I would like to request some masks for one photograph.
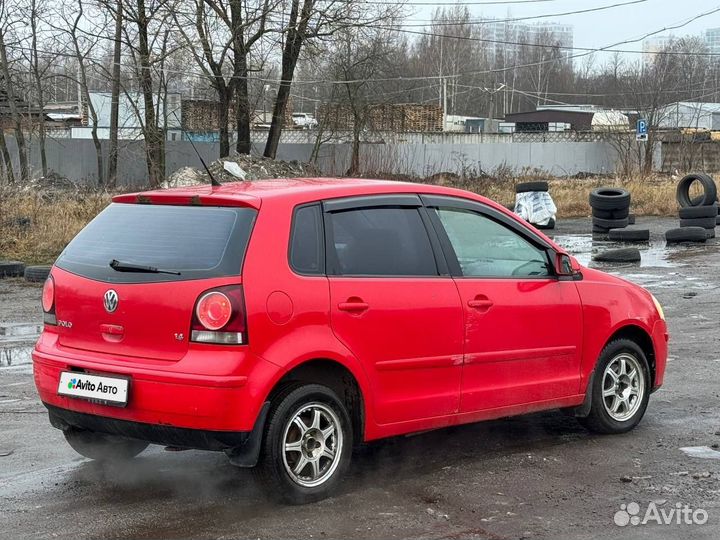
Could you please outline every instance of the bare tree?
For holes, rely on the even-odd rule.
[[[111,71],[112,75],[111,79],[112,83],[111,98],[110,123],[108,165],[107,184],[110,189],[115,188],[117,181],[118,147],[119,113],[121,82],[122,35],[123,17],[123,0],[117,0],[113,11],[115,22],[115,26],[113,42],[113,58]]]
[[[155,107],[155,91],[153,83],[153,68],[158,58],[153,56],[154,41],[160,34],[160,28],[166,24],[169,16],[165,10],[167,0],[151,0],[148,4],[143,0],[125,1],[124,12],[125,20],[133,26],[123,25],[124,42],[129,51],[142,99],[142,116],[133,99],[129,99],[141,121],[150,186],[158,187],[165,180],[165,134],[159,125]],[[126,90],[126,95],[130,96]]]
[[[39,145],[40,151],[42,173],[45,177],[48,172],[47,158],[46,153],[46,133],[44,107],[45,105],[45,86],[44,82],[45,75],[51,64],[48,62],[43,65],[40,60],[38,48],[39,30],[41,19],[47,6],[44,3],[37,0],[30,0],[29,9],[29,16],[31,31],[31,44],[29,61],[31,68],[35,89],[35,94],[39,111],[37,120],[38,124]]]
[[[284,122],[284,118],[289,100],[296,67],[305,43],[321,39],[328,39],[336,32],[346,28],[376,25],[380,21],[391,19],[402,10],[402,3],[376,5],[372,7],[359,1],[349,0],[290,0],[290,13],[284,28],[284,44],[282,50],[280,80],[273,109],[272,120],[264,152],[264,157],[275,158]]]
[[[394,45],[394,36],[390,31],[368,28],[348,28],[339,32],[333,42],[333,48],[336,52],[331,56],[330,65],[336,80],[343,81],[338,92],[336,103],[339,108],[349,110],[352,124],[352,147],[350,165],[347,175],[352,176],[360,173],[360,151],[361,135],[365,130],[374,108],[384,102],[376,80],[395,68],[387,63]]]
[[[22,123],[22,116],[17,103],[16,85],[11,73],[10,60],[7,47],[10,36],[16,26],[20,24],[21,19],[17,10],[11,10],[4,0],[0,0],[0,74],[3,80],[11,120],[14,126],[15,137],[18,148],[20,167],[20,176],[23,183],[29,179],[29,172],[27,150]],[[4,135],[0,143],[9,173],[8,178],[11,182],[15,180]]]
[[[4,134],[4,129],[0,126],[0,151],[2,158],[2,170],[4,178],[7,182],[11,183],[15,183],[15,178],[12,166],[11,158],[7,144]]]
[[[88,21],[86,14],[86,5],[84,0],[76,0],[75,5],[65,4],[60,5],[58,11],[59,19],[63,21],[62,25],[50,25],[55,29],[66,34],[70,39],[73,52],[77,61],[77,74],[73,79],[77,83],[79,95],[78,100],[82,103],[82,107],[87,109],[91,124],[91,135],[96,155],[96,168],[98,185],[104,185],[104,162],[101,143],[98,133],[98,114],[90,95],[88,71],[92,61],[93,55],[100,39],[99,35],[88,32],[84,27]],[[100,18],[100,13],[96,11],[95,16]],[[105,26],[103,24],[95,24],[99,27]]]
[[[233,40],[232,35],[222,31],[221,21],[227,16],[224,10],[224,4],[202,0],[194,0],[192,4],[192,12],[173,11],[173,16],[176,26],[184,38],[197,64],[206,76],[217,96],[217,106],[220,147],[220,157],[228,156],[230,152],[229,129],[229,111],[233,93],[233,82],[231,77],[226,78],[226,74],[229,70],[226,66]],[[193,20],[195,24],[187,24]],[[179,18],[185,14],[185,19]]]

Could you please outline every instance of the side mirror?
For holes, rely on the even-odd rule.
[[[556,275],[561,276],[571,276],[575,274],[571,257],[565,253],[555,253],[555,269]]]

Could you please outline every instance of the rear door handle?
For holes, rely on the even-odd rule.
[[[479,295],[474,298],[468,301],[467,304],[470,308],[481,310],[487,310],[495,304],[486,297]]]
[[[360,300],[347,299],[349,301],[339,303],[337,308],[341,311],[353,312],[357,313],[365,311],[369,308],[368,304]]]

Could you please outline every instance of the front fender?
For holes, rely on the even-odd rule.
[[[583,269],[583,280],[576,282],[582,303],[584,324],[583,349],[581,364],[581,391],[585,391],[589,378],[604,347],[619,331],[629,327],[638,328],[651,339],[658,361],[658,350],[655,327],[661,319],[649,293],[636,285],[595,270]],[[664,368],[664,357],[661,364]]]

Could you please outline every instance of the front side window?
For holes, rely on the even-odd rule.
[[[535,246],[512,230],[486,216],[475,212],[456,209],[442,209],[435,209],[457,257],[463,276],[468,277],[541,277],[550,275],[547,255],[545,251]]]
[[[333,248],[335,260],[336,272],[341,275],[397,276],[438,276],[438,271],[430,241],[418,210],[414,208],[366,208],[335,212],[329,215],[333,236]]]

